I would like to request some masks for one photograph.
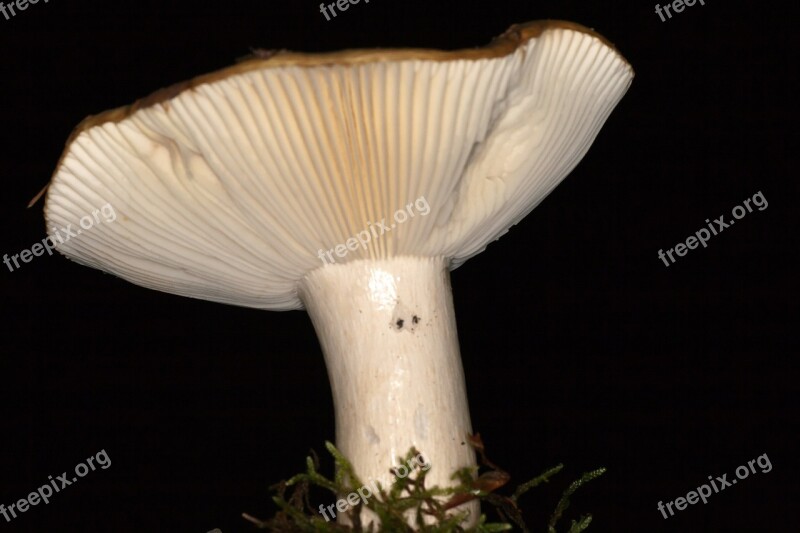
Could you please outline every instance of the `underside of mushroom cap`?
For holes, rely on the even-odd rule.
[[[487,47],[462,51],[410,50],[356,50],[327,54],[279,53],[267,59],[255,59],[159,92],[135,104],[86,119],[73,133],[49,186],[45,211],[48,230],[79,226],[81,219],[103,206],[113,206],[115,221],[95,225],[58,245],[58,250],[73,260],[114,274],[139,285],[181,295],[244,306],[279,310],[303,308],[297,294],[297,281],[314,269],[359,259],[409,255],[446,257],[452,269],[482,250],[530,212],[578,163],[632,80],[632,68],[610,45],[594,32],[572,23],[549,21],[515,26]]]

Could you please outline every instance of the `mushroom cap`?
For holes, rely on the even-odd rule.
[[[76,261],[156,290],[236,305],[275,310],[301,309],[296,284],[313,269],[360,259],[406,256],[444,256],[452,270],[480,251],[528,214],[578,163],[634,77],[630,65],[608,42],[591,30],[570,22],[545,21],[515,25],[484,48],[450,51],[421,49],[355,50],[318,54],[283,52],[246,61],[157,92],[131,105],[87,118],[72,133],[48,188],[45,209],[47,227],[60,252]],[[82,232],[59,243],[54,234],[70,225]],[[115,217],[104,220],[95,214],[92,225],[80,223],[103,207]]]

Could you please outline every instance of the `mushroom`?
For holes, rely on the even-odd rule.
[[[101,224],[56,247],[66,257],[148,288],[211,301],[270,310],[307,309],[319,337],[331,383],[336,416],[336,443],[364,481],[390,482],[389,471],[412,445],[433,465],[426,480],[449,487],[453,470],[477,464],[466,437],[472,433],[448,274],[517,224],[577,165],[633,79],[632,68],[601,35],[572,22],[546,21],[515,25],[484,48],[453,51],[420,49],[356,50],[319,54],[280,52],[260,55],[227,68],[160,91],[134,104],[87,118],[73,131],[47,191],[45,214],[48,228],[72,226],[98,205],[111,204],[119,216],[113,223]],[[480,510],[474,501],[457,509],[470,511],[466,524],[474,524]]]

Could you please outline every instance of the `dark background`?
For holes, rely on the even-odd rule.
[[[24,208],[50,177],[70,130],[86,115],[128,103],[160,87],[228,65],[254,47],[315,51],[381,46],[458,48],[485,44],[512,23],[545,18],[573,20],[596,29],[614,43],[636,69],[637,77],[581,164],[530,216],[451,275],[473,424],[482,434],[492,458],[521,482],[562,461],[567,468],[549,484],[521,500],[532,529],[542,532],[561,491],[584,471],[605,465],[609,473],[577,492],[567,518],[591,511],[595,520],[589,531],[796,531],[797,470],[789,466],[797,452],[797,182],[797,37],[792,16],[779,3],[706,0],[661,23],[651,2],[569,1],[444,1],[376,0],[358,4],[328,23],[314,0],[197,2],[41,0],[9,21],[0,16],[0,176],[3,184],[0,253],[15,254],[45,237],[41,203]],[[239,516],[242,511],[264,517],[274,512],[267,486],[302,469],[308,451],[335,437],[330,389],[314,330],[304,312],[271,313],[219,305],[150,291],[57,257],[44,256],[11,273],[0,264],[3,316],[0,350],[0,502],[7,506],[104,448],[112,467],[98,470],[7,524],[0,515],[0,531],[255,531]],[[769,203],[666,269],[656,251],[670,248],[760,190]],[[655,506],[675,498],[766,453],[774,470],[754,475],[665,521]]]

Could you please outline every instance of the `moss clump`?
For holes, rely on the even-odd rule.
[[[509,482],[510,475],[487,459],[480,435],[470,437],[470,442],[479,454],[484,473],[468,468],[455,472],[451,478],[459,482],[457,486],[446,488],[425,486],[426,471],[412,459],[420,455],[413,447],[406,456],[407,464],[415,464],[416,475],[399,476],[393,471],[395,479],[388,490],[378,485],[378,494],[362,500],[346,511],[352,525],[348,526],[324,519],[311,501],[310,491],[313,486],[330,491],[336,498],[353,493],[365,486],[356,474],[351,464],[329,441],[325,445],[336,464],[334,479],[329,479],[319,473],[319,460],[315,453],[306,459],[306,471],[271,487],[276,494],[272,499],[280,509],[272,519],[261,520],[244,513],[244,518],[255,524],[257,528],[279,533],[295,533],[358,532],[362,533],[397,532],[453,533],[460,532],[486,533],[512,530],[515,524],[523,533],[530,531],[523,520],[518,501],[523,494],[548,480],[562,469],[563,464],[547,470],[535,478],[517,487],[512,495],[504,496],[496,491]],[[468,530],[459,525],[465,517],[465,512],[455,514],[450,510],[475,498],[492,505],[503,522],[488,522],[485,513],[480,516],[477,524]],[[606,469],[600,468],[583,474],[564,491],[547,525],[547,533],[558,533],[556,526],[570,503],[570,498],[579,487],[603,474]],[[588,528],[592,520],[591,515],[584,515],[572,521],[565,533],[580,533]],[[362,510],[367,507],[380,518],[380,531],[362,524]],[[425,524],[425,516],[434,517],[435,523]],[[408,524],[409,515],[413,518],[414,526]]]

